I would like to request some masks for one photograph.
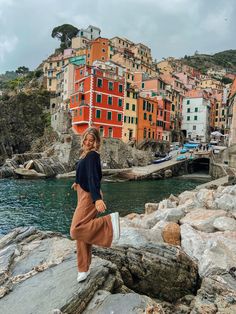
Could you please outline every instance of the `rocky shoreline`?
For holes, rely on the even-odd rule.
[[[0,238],[0,307],[4,314],[16,313],[20,314],[71,313],[137,313],[189,313],[193,314],[210,313],[225,313],[232,314],[236,311],[236,185],[214,187],[182,192],[178,197],[172,195],[159,203],[146,203],[144,214],[131,214],[121,219],[121,237],[118,243],[110,249],[94,247],[91,274],[86,282],[80,284],[76,283],[76,266],[75,243],[61,234],[39,231],[32,227],[18,228]]]

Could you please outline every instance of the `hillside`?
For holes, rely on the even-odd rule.
[[[224,68],[230,73],[232,73],[236,74],[236,50],[227,50],[225,51],[219,52],[212,55],[195,53],[195,55],[191,56],[186,56],[180,60],[183,62],[183,63],[194,67],[199,70],[204,74],[206,73],[209,68],[219,69]]]
[[[45,128],[50,125],[50,114],[45,112],[45,109],[49,107],[50,101],[50,94],[46,91],[35,91],[29,94],[22,93],[12,96],[5,95],[0,100],[1,113],[0,118],[0,166],[4,159],[11,156],[16,153],[23,153],[29,150],[34,140],[43,135]]]

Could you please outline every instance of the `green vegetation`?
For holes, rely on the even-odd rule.
[[[1,112],[0,119],[0,155],[10,156],[15,153],[23,153],[29,150],[34,140],[43,135],[45,127],[50,125],[50,113],[44,109],[50,108],[50,95],[48,91],[35,91],[29,94],[21,92],[14,96],[9,96],[5,95],[0,101]]]
[[[60,40],[61,44],[60,45],[60,49],[63,50],[67,48],[71,47],[71,40],[74,36],[75,37],[79,30],[77,28],[70,24],[63,24],[63,25],[55,27],[52,31],[52,32],[51,36]]]
[[[184,55],[186,56],[182,59],[183,63],[193,67],[199,70],[204,74],[206,73],[208,69],[213,68],[224,68],[228,70],[229,72],[236,73],[236,50],[225,50],[227,51],[220,52],[213,55],[201,54],[195,52],[194,56],[190,56]]]
[[[38,69],[34,71],[29,71],[28,67],[22,66],[15,71],[8,71],[4,74],[0,75],[0,90],[12,91],[19,92],[25,87],[27,87],[31,84],[32,87],[37,87],[38,84],[36,83],[39,78],[43,75],[43,71],[40,69]]]

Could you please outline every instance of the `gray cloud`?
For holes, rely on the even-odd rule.
[[[178,57],[192,54],[197,50],[201,53],[213,53],[229,49],[235,49],[236,15],[236,0],[116,0],[89,0],[85,1],[77,0],[66,1],[62,0],[43,0],[39,1],[25,0],[0,0],[0,73],[9,70],[14,70],[19,66],[24,65],[32,69],[36,67],[59,46],[59,42],[51,37],[51,32],[54,27],[65,23],[69,23],[79,28],[85,28],[90,24],[100,27],[102,31],[102,36],[110,38],[114,36],[125,37],[135,42],[141,42],[151,47],[153,57],[159,60],[163,57],[173,56]]]

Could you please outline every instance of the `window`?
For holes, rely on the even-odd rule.
[[[147,120],[147,113],[145,111],[144,116],[144,120]]]
[[[142,88],[144,88],[144,83],[142,83]]]
[[[79,113],[80,116],[82,116],[82,108],[80,108]]]
[[[134,121],[134,117],[131,118],[131,122],[133,125]]]
[[[49,79],[49,86],[53,85],[52,84],[52,79]]]
[[[98,78],[97,81],[97,85],[98,87],[102,87],[103,83],[102,79]]]
[[[107,112],[107,120],[111,120],[112,118],[112,112]]]
[[[113,90],[114,86],[113,82],[109,82],[108,84],[108,88],[109,90]]]
[[[176,105],[172,104],[172,111],[175,111],[175,106]]]
[[[76,102],[78,102],[78,95],[76,95]]]
[[[104,52],[105,54],[106,51],[103,47],[102,52]]]
[[[113,131],[111,127],[109,127],[108,133],[108,137],[111,137],[109,138],[113,137]]]
[[[146,128],[144,128],[144,140],[146,137],[146,132],[147,134]]]
[[[195,108],[195,112],[198,112],[198,108]]]
[[[193,125],[193,130],[196,130],[196,125]]]
[[[143,100],[143,110],[146,110],[146,102],[147,101]]]
[[[152,115],[150,113],[149,117],[149,121],[152,121]]]
[[[187,108],[187,113],[190,113],[190,108]]]
[[[126,116],[124,116],[124,123],[126,123]]]
[[[130,98],[130,92],[128,90],[126,94],[128,98],[129,96]]]
[[[118,99],[118,106],[121,107],[122,107],[122,99],[120,99],[122,98]]]
[[[118,114],[118,121],[122,121],[122,114]]]
[[[71,101],[73,104],[74,102],[74,96],[72,96]]]
[[[194,120],[196,121],[197,120],[197,116],[194,116]]]
[[[126,110],[129,110],[129,103],[126,103]]]
[[[131,119],[132,118],[128,117],[128,123],[131,123]]]
[[[135,111],[135,104],[132,104],[132,111]]]
[[[119,92],[122,93],[123,91],[123,85],[119,84]]]
[[[96,110],[96,118],[101,118],[101,111],[100,110]]]
[[[136,118],[136,125],[138,122],[138,118]]]
[[[101,103],[102,101],[102,95],[100,94],[98,94],[97,93],[96,98],[97,103]]]
[[[190,100],[187,100],[187,104],[190,104]]]
[[[190,121],[190,116],[187,116],[187,121]]]
[[[111,105],[112,105],[112,96],[108,96],[108,104]]]

